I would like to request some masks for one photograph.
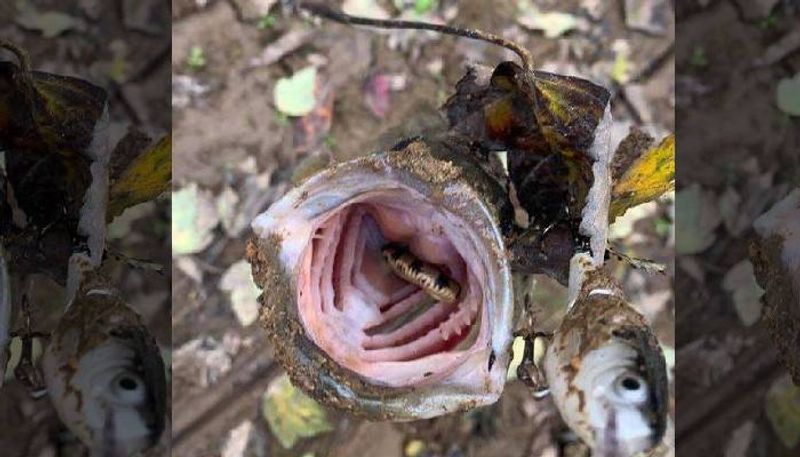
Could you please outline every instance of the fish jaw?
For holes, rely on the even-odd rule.
[[[254,236],[247,250],[256,283],[263,289],[261,319],[275,345],[277,354],[294,383],[324,403],[375,418],[406,420],[431,417],[495,402],[503,389],[511,339],[513,305],[510,274],[495,209],[463,175],[464,164],[442,159],[419,141],[402,150],[379,154],[338,165],[312,177],[286,195],[252,223]],[[391,242],[404,244],[420,260],[437,266],[458,282],[463,291],[455,303],[432,300],[425,292],[394,274],[382,255],[382,247]],[[430,168],[420,169],[421,160]]]

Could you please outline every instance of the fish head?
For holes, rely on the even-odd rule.
[[[509,263],[505,253],[501,223],[505,193],[476,164],[465,162],[465,154],[456,154],[447,147],[416,140],[402,148],[342,163],[312,176],[279,200],[253,222],[254,236],[247,251],[256,284],[261,288],[261,321],[293,383],[320,402],[371,418],[401,420],[426,418],[496,402],[504,386],[510,344],[513,306]],[[433,279],[440,279],[456,300],[438,298],[439,284],[431,286]]]
[[[555,334],[545,356],[544,368],[554,400],[565,422],[599,455],[626,456],[651,449],[661,441],[666,430],[668,385],[664,355],[648,323],[625,299],[622,290],[613,281],[599,275],[590,275]]]
[[[157,345],[134,311],[123,301],[104,289],[96,293],[80,294],[73,302],[55,330],[42,358],[42,365],[47,391],[62,421],[95,455],[114,456],[128,456],[152,447],[159,439],[165,427],[166,377],[164,366]]]

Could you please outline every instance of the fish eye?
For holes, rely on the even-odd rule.
[[[639,389],[641,385],[638,379],[633,378],[629,377],[625,377],[622,381],[622,387],[627,390],[635,391]]]
[[[615,388],[616,394],[624,401],[638,404],[644,402],[647,398],[648,393],[647,385],[644,379],[637,375],[629,373],[625,373],[617,379]]]
[[[131,391],[137,389],[138,385],[137,381],[129,377],[123,377],[119,379],[118,383],[121,388],[125,390]]]
[[[131,405],[140,404],[145,399],[145,386],[143,380],[136,374],[129,372],[122,372],[113,379],[111,385],[111,393],[114,400],[119,403]]]

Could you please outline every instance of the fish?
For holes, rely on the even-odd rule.
[[[584,252],[574,255],[571,265],[570,299],[567,313],[555,332],[545,354],[544,371],[553,399],[565,422],[598,456],[626,457],[655,448],[663,439],[667,425],[668,395],[668,379],[663,351],[645,318],[628,302],[620,285],[600,268],[595,267],[589,255]]]
[[[762,298],[764,305],[763,320],[767,327],[778,350],[779,358],[787,368],[795,384],[800,386],[800,353],[797,349],[800,345],[800,187],[792,191],[754,222],[753,226],[755,230],[749,245],[749,254],[753,264],[756,279],[765,292]]]
[[[436,266],[423,262],[406,248],[400,245],[390,243],[384,246],[382,250],[383,256],[394,272],[398,276],[422,289],[433,298],[448,303],[454,303],[460,294],[460,285],[450,278]]]
[[[444,136],[408,139],[393,148],[334,165],[304,180],[254,220],[247,253],[255,282],[262,291],[260,321],[276,350],[276,357],[296,385],[321,403],[373,419],[408,420],[427,418],[494,403],[504,388],[512,338],[513,293],[503,234],[511,219],[511,209],[502,181],[487,173],[470,151],[469,145]],[[403,256],[387,263],[384,247],[403,245],[424,266],[422,275],[433,276],[447,267],[451,292],[458,285],[457,299],[449,300],[421,281],[415,284],[407,273],[398,274],[397,265],[411,259]]]
[[[124,457],[146,450],[157,443],[165,428],[166,416],[166,375],[164,363],[156,342],[139,317],[108,282],[91,268],[91,259],[87,254],[77,253],[70,257],[68,276],[80,278],[69,282],[79,284],[72,294],[65,312],[54,331],[42,357],[42,369],[47,392],[61,420],[89,449],[92,456]]]

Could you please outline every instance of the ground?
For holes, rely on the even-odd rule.
[[[787,2],[755,2],[713,1],[709,2],[685,2],[678,10],[678,101],[676,110],[679,145],[677,158],[678,170],[677,226],[678,254],[675,288],[677,295],[677,381],[680,404],[677,420],[678,454],[691,456],[754,455],[786,456],[798,454],[797,444],[792,450],[780,441],[769,419],[768,391],[787,375],[779,363],[765,327],[758,320],[761,309],[747,258],[752,221],[800,182],[800,131],[797,117],[792,118],[777,108],[776,89],[781,79],[794,76],[800,69],[798,8]],[[706,217],[698,219],[691,214],[697,207]],[[792,46],[784,38],[792,34],[796,37]],[[800,436],[797,425],[787,435]],[[767,9],[760,14],[752,12],[765,4]]]
[[[433,36],[418,32],[390,34],[283,16],[278,5],[268,14],[251,11],[271,2],[222,0],[203,2],[181,0],[173,2],[173,69],[174,189],[199,211],[194,221],[209,235],[193,238],[175,257],[173,304],[174,379],[173,456],[249,455],[316,456],[382,455],[469,456],[581,455],[582,449],[554,442],[564,429],[549,400],[535,401],[522,385],[512,381],[498,404],[465,414],[406,424],[371,423],[328,410],[333,431],[302,440],[287,450],[274,438],[261,413],[261,396],[282,372],[262,331],[229,285],[236,282],[251,219],[287,190],[292,175],[318,158],[342,160],[368,153],[438,121],[437,107],[450,95],[469,63],[492,65],[513,57],[501,49],[478,42]],[[541,10],[574,14],[577,28],[556,39],[519,25],[516,1],[481,2],[471,1],[439,1],[424,17],[477,27],[517,40],[532,51],[537,68],[584,76],[610,87],[614,93],[615,136],[618,142],[632,124],[644,124],[659,136],[674,130],[674,25],[669,2],[641,2],[650,7],[662,6],[662,30],[644,32],[630,29],[618,2],[578,1],[536,1]],[[614,263],[633,301],[653,323],[670,360],[674,358],[674,305],[671,288],[673,266],[672,199],[668,197],[632,213],[614,229],[615,242],[626,252],[668,264],[667,275],[654,276]],[[315,113],[300,121],[277,111],[273,92],[279,80],[313,64],[318,70]],[[542,307],[562,307],[563,291],[543,282],[539,289]],[[347,5],[362,13],[374,5],[397,15],[392,2],[350,1]],[[242,432],[253,443],[266,443],[267,450],[234,451]]]

